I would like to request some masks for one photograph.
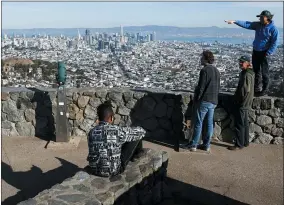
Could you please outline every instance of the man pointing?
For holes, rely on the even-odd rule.
[[[274,21],[272,20],[273,16],[269,11],[265,10],[260,13],[262,14],[255,16],[260,18],[260,21],[256,22],[228,20],[224,21],[230,24],[235,24],[246,29],[255,30],[255,38],[253,42],[253,48],[252,61],[253,69],[255,73],[255,86],[254,88],[256,96],[261,96],[265,95],[268,90],[269,84],[269,68],[268,61],[269,57],[274,53],[277,47],[278,35],[278,30],[274,24]],[[263,84],[261,88],[261,83]],[[262,78],[262,82],[261,81]]]

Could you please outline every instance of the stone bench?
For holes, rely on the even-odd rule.
[[[113,205],[111,204],[120,205],[145,205],[158,204],[162,201],[164,192],[163,189],[167,171],[168,159],[168,154],[164,151],[156,151],[149,149],[144,149],[144,152],[133,162],[129,162],[124,173],[114,177],[106,178],[94,176],[89,174],[83,170],[78,172],[72,177],[65,180],[60,184],[55,185],[49,189],[43,191],[33,198],[21,202],[17,205]]]

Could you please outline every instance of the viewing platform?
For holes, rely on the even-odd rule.
[[[200,152],[193,153],[182,150],[176,152],[171,148],[144,141],[142,146],[158,151],[162,150],[167,152],[169,160],[166,179],[164,185],[164,199],[159,205],[241,205],[249,204],[266,205],[283,205],[283,147],[278,145],[270,145],[252,144],[246,149],[236,152],[232,152],[228,151],[223,143],[213,144],[211,148],[211,154]],[[87,141],[83,138],[76,149],[65,150],[59,149],[53,150],[45,149],[46,141],[37,138],[25,137],[7,137],[2,139],[2,205],[14,205],[20,202],[34,197],[41,192],[56,185],[53,190],[56,198],[64,204],[69,204],[56,196],[65,191],[59,184],[65,180],[73,176],[87,165],[86,157],[88,153]],[[30,202],[20,204],[39,204]],[[84,198],[83,203],[88,200]]]
[[[212,148],[211,154],[199,151],[195,153],[191,153],[179,148],[178,144],[184,141],[183,125],[185,113],[190,102],[190,91],[136,90],[126,88],[115,88],[111,89],[95,88],[67,89],[68,122],[70,141],[77,139],[76,146],[65,147],[52,141],[55,130],[56,120],[56,89],[2,88],[1,99],[2,111],[2,204],[7,205],[13,205],[34,197],[41,192],[54,186],[73,176],[84,168],[87,164],[86,158],[88,151],[86,136],[97,119],[96,110],[97,106],[106,100],[111,100],[115,114],[115,124],[141,126],[147,131],[143,144],[145,148],[150,148],[156,151],[167,151],[169,162],[163,190],[163,199],[159,204],[163,205],[214,204],[266,204],[283,204],[283,155],[284,99],[267,96],[254,99],[252,109],[249,114],[251,143],[249,147],[237,152],[230,152],[225,148],[232,142],[234,135],[234,123],[232,113],[232,93],[220,93],[218,105],[216,109],[214,118],[215,124]],[[48,205],[53,202],[30,202],[22,202],[22,204]],[[60,195],[60,190],[54,190],[55,195]],[[69,204],[61,198],[58,200],[64,204]],[[81,204],[87,203],[84,199]]]

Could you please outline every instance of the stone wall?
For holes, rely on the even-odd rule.
[[[84,171],[81,171],[77,173],[72,177],[65,180],[60,184],[55,185],[49,189],[43,191],[33,198],[29,199],[18,204],[19,205],[68,205],[113,205],[111,204],[120,205],[153,205],[158,204],[162,201],[164,194],[165,179],[166,177],[168,161],[168,155],[165,151],[158,152],[148,149],[144,149],[144,152],[134,162],[130,162],[127,166],[125,172],[114,177],[104,178],[91,175]]]
[[[70,136],[86,136],[91,127],[94,126],[97,118],[96,110],[97,106],[106,100],[111,100],[115,114],[115,124],[125,125],[141,126],[148,131],[146,137],[155,140],[172,141],[178,139],[184,139],[183,126],[184,115],[189,105],[191,92],[172,92],[152,90],[111,89],[84,88],[80,89],[68,89],[67,92],[69,131]],[[55,132],[56,106],[56,89],[40,89],[8,88],[2,88],[2,95],[1,99],[2,109],[2,137],[13,136],[34,136],[48,138],[53,137]],[[250,122],[250,141],[257,143],[268,144],[283,144],[284,132],[284,98],[263,97],[254,99],[252,109],[249,114]],[[231,93],[221,93],[219,99],[219,103],[216,109],[214,118],[215,122],[214,138],[223,141],[232,142],[234,134],[233,110],[231,106],[233,102]]]

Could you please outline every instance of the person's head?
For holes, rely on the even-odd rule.
[[[251,68],[251,64],[250,57],[245,55],[243,57],[242,55],[239,59],[239,67],[243,70],[247,70],[245,69]]]
[[[273,16],[269,11],[265,10],[260,13],[262,14],[255,16],[258,17],[260,18],[260,22],[265,25],[270,23],[273,17]]]
[[[100,121],[109,122],[107,123],[112,123],[114,119],[113,120],[114,116],[114,112],[113,112],[111,103],[108,101],[107,101],[102,104],[98,106],[97,110],[98,120]]]
[[[204,66],[208,64],[213,64],[214,62],[214,56],[212,52],[208,50],[206,50],[202,52],[201,59],[201,65],[205,65]]]

